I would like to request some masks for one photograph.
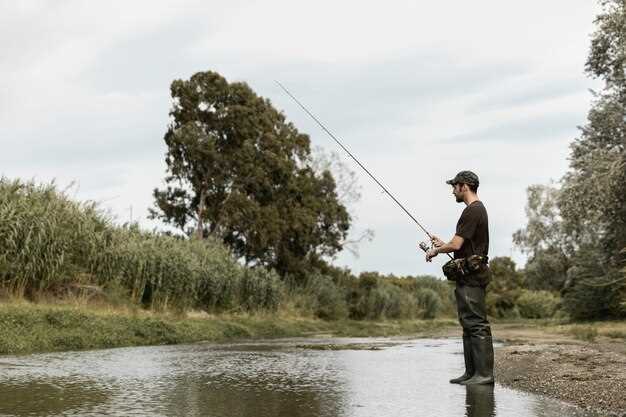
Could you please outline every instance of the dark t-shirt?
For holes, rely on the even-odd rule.
[[[464,239],[463,245],[459,250],[454,252],[454,258],[456,259],[468,257],[475,254],[484,256],[488,255],[489,240],[488,221],[488,217],[487,212],[482,202],[477,200],[466,207],[463,211],[458,221],[456,228],[456,234]]]

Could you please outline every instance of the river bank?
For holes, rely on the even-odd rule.
[[[125,309],[75,305],[34,304],[22,301],[0,303],[0,354],[21,354],[44,352],[187,343],[206,341],[220,342],[229,340],[326,335],[363,337],[372,336],[393,336],[414,334],[433,335],[457,326],[454,319],[415,320],[387,320],[369,321],[346,320],[328,321],[291,315],[287,313],[263,314],[229,314],[211,315],[204,313],[190,313],[179,315],[172,313],[157,313],[139,309]]]
[[[580,325],[540,325],[526,322],[514,324],[494,324],[493,331],[495,338],[504,342],[504,345],[496,349],[495,360],[496,382],[506,386],[559,399],[587,409],[591,409],[608,416],[626,416],[626,322],[609,322]]]

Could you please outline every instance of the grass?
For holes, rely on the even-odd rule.
[[[626,321],[622,320],[613,320],[609,321],[598,321],[581,323],[559,324],[552,327],[558,332],[570,335],[579,340],[590,342],[595,342],[599,337],[603,337],[611,339],[626,340]]]
[[[598,332],[597,328],[592,325],[578,325],[572,326],[569,330],[569,334],[573,335],[576,339],[585,341],[590,342],[594,342],[597,336],[598,336]]]
[[[288,337],[336,336],[341,337],[384,337],[406,335],[430,337],[448,333],[451,328],[458,329],[458,323],[455,319],[443,318],[429,320],[411,319],[389,320],[345,320],[328,321],[302,315],[290,310],[263,313],[211,314],[204,312],[157,312],[129,306],[116,306],[79,302],[54,303],[50,300],[38,303],[27,302],[22,299],[10,299],[0,303],[0,354],[23,354],[41,352],[79,350],[133,346],[190,343],[202,341],[219,342],[233,340]],[[600,336],[616,339],[626,339],[626,321],[565,324],[555,321],[549,323],[544,320],[519,320],[513,322],[499,321],[498,325],[509,327],[526,327],[571,335],[577,339],[592,342]],[[325,349],[334,349],[321,344]]]
[[[598,337],[605,337],[611,339],[621,339],[626,340],[626,320],[618,320],[596,321],[579,323],[558,319],[519,319],[515,320],[499,320],[495,322],[508,327],[518,328],[535,328],[542,329],[548,332],[558,333],[572,336],[576,339],[584,341],[592,342],[596,341]]]
[[[34,304],[23,301],[14,301],[0,304],[0,354],[22,354],[40,352],[78,350],[132,346],[189,343],[201,341],[220,341],[244,339],[307,336],[329,334],[340,336],[388,336],[436,332],[442,328],[458,325],[452,320],[411,320],[359,321],[349,320],[329,321],[278,314],[263,314],[209,315],[204,312],[186,315],[148,312],[140,309],[118,309],[79,305]]]
[[[598,337],[605,337],[613,339],[622,339],[626,341],[626,321],[615,321],[593,322],[588,324],[572,325],[566,327],[574,337],[584,340],[593,341]]]

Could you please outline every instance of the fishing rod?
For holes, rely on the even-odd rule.
[[[417,219],[400,203],[378,179],[361,163],[323,123],[312,113],[282,84],[279,81],[275,80],[279,87],[301,107],[325,132],[350,156],[382,189],[384,193],[388,195],[421,229],[432,241],[433,237]],[[425,252],[427,252],[429,248],[427,244],[422,242],[418,245]],[[447,253],[448,257],[452,258],[451,254]]]

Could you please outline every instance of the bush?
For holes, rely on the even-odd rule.
[[[454,291],[454,286],[449,281],[445,281],[433,277],[425,276],[420,276],[414,278],[416,292],[418,295],[417,299],[420,304],[420,298],[419,294],[422,289],[427,290],[425,289],[431,290],[438,296],[439,302],[436,311],[436,315],[444,315],[456,317],[457,313],[456,306],[456,301]]]
[[[626,292],[626,281],[622,272],[614,268],[604,268],[595,258],[592,262],[588,261],[573,267],[568,272],[568,283],[564,289],[562,294],[564,310],[575,320],[590,320],[605,319],[611,317],[626,317],[626,308],[622,305]],[[579,259],[586,261],[582,254]]]
[[[410,279],[401,279],[393,277],[385,277],[373,272],[361,273],[355,288],[351,291],[349,299],[350,311],[350,317],[354,319],[407,318],[413,318],[417,316],[419,310],[412,285],[414,281]]]
[[[523,290],[517,300],[517,307],[521,316],[521,317],[534,319],[545,318],[549,318],[553,317],[559,306],[560,302],[560,298],[549,291],[531,291]]]
[[[486,306],[488,315],[500,318],[519,318],[520,316],[517,304],[518,299],[522,292],[522,290],[518,289],[501,292],[491,291],[488,287],[486,297]]]
[[[517,269],[514,261],[509,257],[496,257],[490,260],[491,280],[487,288],[487,292],[486,301],[488,314],[495,317],[504,318],[514,318],[518,316],[518,312],[513,310],[517,306],[517,301],[521,293],[524,286],[524,281],[523,274]]]
[[[436,317],[442,306],[442,302],[440,296],[434,290],[427,288],[419,288],[416,294],[417,304],[420,310],[420,317],[424,319],[432,319]]]
[[[319,274],[315,274],[307,277],[305,291],[307,295],[308,307],[316,317],[326,320],[334,320],[343,319],[348,316],[348,306],[346,301],[345,290],[334,283],[331,277]]]

